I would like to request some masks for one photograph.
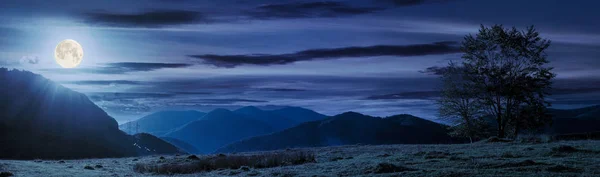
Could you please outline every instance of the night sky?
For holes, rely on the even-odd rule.
[[[507,27],[515,26],[522,29],[532,24],[547,38],[553,42],[547,53],[557,75],[551,100],[556,108],[572,108],[600,103],[600,21],[599,1],[585,0],[497,0],[373,0],[351,1],[209,0],[115,0],[93,1],[69,0],[2,0],[0,7],[0,66],[28,70],[42,75],[67,87],[86,94],[120,123],[160,110],[175,109],[193,109],[206,111],[219,107],[231,109],[249,105],[271,108],[282,106],[301,106],[329,115],[352,111],[378,116],[406,113],[430,119],[436,119],[435,91],[439,86],[437,75],[426,72],[427,68],[444,66],[450,61],[460,61],[461,54],[458,46],[465,35],[477,32],[479,25],[502,24]],[[55,46],[64,39],[74,39],[84,47],[84,60],[76,69],[62,69],[53,59]]]

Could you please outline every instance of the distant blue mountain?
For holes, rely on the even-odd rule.
[[[246,138],[270,133],[275,131],[272,127],[263,122],[249,118],[242,114],[237,113],[224,109],[215,109],[204,116],[200,119],[187,124],[167,134],[166,137],[172,137],[186,142],[196,147],[200,153],[211,153],[218,148],[224,145]]]
[[[279,131],[296,125],[300,123],[299,122],[293,121],[283,116],[278,115],[280,114],[275,114],[270,111],[265,111],[257,108],[253,106],[248,106],[236,110],[233,112],[243,115],[247,118],[263,122],[272,127],[275,131]]]
[[[165,153],[179,153],[178,148],[150,135],[130,136],[119,130],[116,121],[82,94],[71,90],[53,82],[39,75],[26,71],[10,70],[0,67],[0,118],[0,158],[19,159],[46,158],[53,159],[96,158],[133,156]]]
[[[131,129],[135,130],[136,124],[138,124],[138,132],[144,132],[163,137],[173,138],[192,145],[200,153],[210,153],[224,145],[238,141],[245,138],[272,133],[292,127],[305,122],[319,120],[328,117],[307,109],[295,107],[287,107],[275,110],[262,110],[252,106],[248,106],[232,111],[224,109],[216,109],[208,113],[203,113],[195,111],[163,111],[151,114],[135,121],[129,122],[120,126],[122,130],[127,131]],[[182,149],[190,149],[179,145],[183,143],[169,141]]]
[[[401,115],[385,118],[373,117],[352,112],[348,112],[325,119],[309,122],[278,132],[270,134],[246,139],[230,144],[219,149],[215,152],[233,152],[260,151],[302,147],[314,147],[338,145],[365,144],[427,144],[452,143],[463,142],[449,137],[447,133],[447,126],[416,117],[409,115]]]
[[[203,117],[206,113],[190,110],[188,111],[162,111],[151,114],[134,121],[128,122],[119,126],[120,129],[130,134],[135,133],[148,133],[159,137],[164,135],[170,131],[191,122]]]

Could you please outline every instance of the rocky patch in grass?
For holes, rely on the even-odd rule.
[[[570,153],[576,152],[580,151],[576,148],[571,146],[565,145],[560,145],[560,146],[552,148],[552,151],[556,153]]]

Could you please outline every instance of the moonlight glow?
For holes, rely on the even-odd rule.
[[[78,66],[81,62],[83,58],[83,49],[81,45],[77,42],[75,40],[67,39],[62,41],[56,46],[55,50],[55,54],[54,56],[57,63],[64,68],[73,68]]]

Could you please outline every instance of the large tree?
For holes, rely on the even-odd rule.
[[[551,79],[556,76],[551,72],[552,68],[545,66],[549,62],[545,51],[550,45],[550,41],[540,37],[538,32],[533,27],[529,27],[524,31],[520,31],[515,28],[506,29],[499,25],[495,25],[489,28],[482,25],[480,30],[475,36],[467,34],[462,44],[463,56],[464,60],[462,64],[465,70],[465,79],[471,84],[470,86],[477,100],[487,114],[496,118],[498,137],[502,138],[506,137],[507,127],[512,127],[516,135],[519,130],[536,122],[546,122],[545,109],[550,104],[545,99],[551,86]]]
[[[441,92],[441,96],[438,101],[440,117],[449,122],[452,123],[450,135],[460,137],[468,137],[472,144],[473,140],[486,135],[486,124],[483,118],[483,113],[476,96],[477,96],[472,88],[472,83],[465,79],[465,72],[464,67],[459,66],[452,62],[441,71],[442,88]]]

